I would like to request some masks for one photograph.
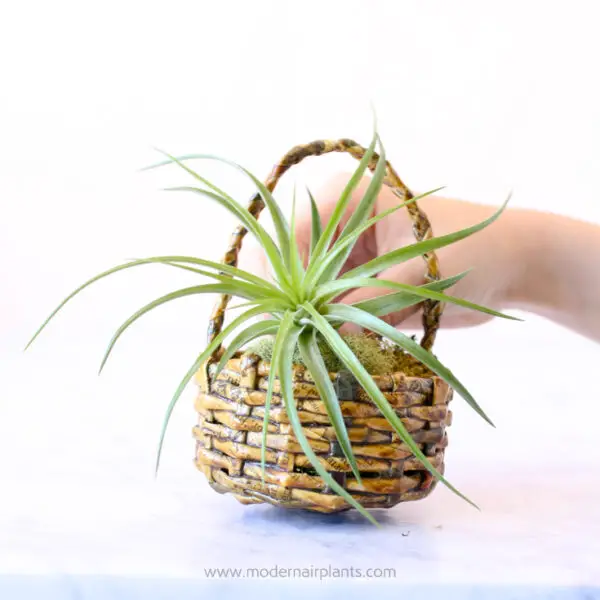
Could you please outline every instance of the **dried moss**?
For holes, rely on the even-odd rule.
[[[367,371],[374,375],[382,375],[400,371],[410,375],[421,376],[431,376],[430,371],[418,361],[390,342],[380,340],[370,334],[346,334],[341,336]],[[245,351],[257,354],[262,359],[268,362],[272,361],[274,341],[272,335],[260,339],[251,344]],[[341,372],[347,370],[323,339],[318,339],[318,344],[325,364],[330,372]],[[294,364],[304,364],[298,348],[296,346],[293,356]]]

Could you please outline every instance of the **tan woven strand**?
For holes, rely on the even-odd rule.
[[[318,476],[295,436],[284,406],[279,383],[276,378],[267,428],[265,478],[263,482],[260,462],[267,383],[271,365],[244,354],[231,358],[218,377],[212,377],[208,388],[200,371],[198,380],[201,388],[194,404],[200,419],[192,431],[196,441],[195,465],[204,473],[213,489],[221,493],[231,493],[243,504],[269,503],[283,507],[330,513],[349,509],[350,505]],[[339,451],[336,435],[313,379],[305,368],[295,365],[292,374],[294,399],[305,436],[321,464],[341,486],[366,508],[389,508],[401,502],[419,500],[429,495],[436,486],[436,481],[404,442],[394,433],[390,424],[362,389],[343,374],[329,374],[338,394],[352,448],[362,479],[362,485],[353,477],[351,466]],[[417,445],[439,472],[444,473],[444,454],[448,442],[446,431],[452,420],[450,405],[452,391],[447,384],[425,371],[421,377],[397,373],[382,376],[374,376],[374,380]]]
[[[351,139],[334,140],[321,140],[292,148],[273,169],[265,183],[269,191],[273,191],[278,181],[289,168],[301,162],[304,158],[334,152],[346,152],[360,161],[367,150]],[[424,334],[421,341],[422,347],[429,350],[433,346],[443,307],[438,301],[424,301],[423,306],[423,320]],[[418,206],[415,201],[406,206],[413,223],[413,231],[417,241],[429,239],[433,236],[431,225],[426,215]],[[231,296],[221,295],[215,305],[209,322],[208,333],[208,344],[221,332],[224,320],[224,314]],[[414,197],[390,164],[386,161],[386,174],[384,182],[402,202]],[[235,230],[230,240],[230,244],[223,260],[225,265],[236,266],[243,239],[248,230],[240,225]],[[432,281],[440,279],[439,266],[435,252],[423,254],[426,265],[426,280]],[[257,219],[265,205],[258,193],[251,199],[247,210]],[[372,172],[375,168],[380,156],[374,154],[368,167]],[[216,349],[213,358],[217,356],[220,349]]]

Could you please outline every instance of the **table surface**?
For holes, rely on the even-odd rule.
[[[355,512],[326,516],[265,506],[241,506],[234,498],[214,493],[193,464],[191,389],[175,416],[168,435],[162,470],[155,481],[153,471],[155,443],[165,404],[181,367],[179,356],[161,358],[161,373],[147,368],[151,350],[99,380],[92,376],[86,351],[71,352],[68,363],[49,359],[47,351],[5,359],[0,408],[0,598],[101,598],[188,599],[218,592],[221,597],[262,597],[267,589],[278,597],[364,597],[365,591],[407,593],[412,598],[600,598],[600,449],[597,443],[598,406],[591,401],[585,377],[557,386],[553,377],[532,378],[516,372],[510,377],[490,378],[499,367],[475,363],[475,388],[483,389],[497,428],[486,426],[459,400],[453,401],[455,415],[447,458],[447,478],[481,506],[478,512],[439,485],[430,498],[375,513],[382,526],[376,529]],[[388,577],[349,577],[348,569],[364,573],[369,569],[390,569]],[[222,577],[211,576],[209,569],[241,569],[237,577],[221,570]],[[303,577],[284,574],[286,568],[305,569]],[[525,361],[530,350],[525,348],[511,360]],[[252,576],[254,567],[265,576]]]

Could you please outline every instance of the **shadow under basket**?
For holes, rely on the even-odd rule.
[[[214,381],[210,376],[211,367],[198,373],[197,380],[200,386],[195,405],[200,417],[193,433],[197,441],[196,465],[206,476],[212,488],[221,493],[231,492],[241,502],[247,504],[266,502],[290,508],[299,508],[328,513],[351,509],[345,500],[328,487],[316,473],[297,442],[284,409],[277,379],[271,407],[267,438],[265,483],[262,481],[260,461],[264,411],[270,364],[253,355],[236,355]],[[306,436],[323,465],[342,486],[366,508],[389,508],[401,502],[422,499],[434,489],[436,480],[391,429],[391,425],[349,373],[330,374],[338,396],[362,480],[362,488],[356,481],[337,441],[325,409],[310,374],[302,365],[294,368],[294,394],[300,419]],[[395,373],[373,378],[415,441],[436,468],[444,474],[444,451],[447,445],[445,429],[451,422],[451,413],[448,409],[453,390],[439,377],[418,377]]]
[[[194,430],[196,441],[196,463],[217,493],[232,493],[241,503],[250,504],[266,502],[285,507],[332,513],[349,509],[350,505],[327,485],[316,472],[297,441],[283,404],[277,379],[269,417],[266,441],[266,471],[263,483],[260,463],[264,412],[270,365],[256,355],[238,353],[229,360],[221,373],[215,378],[216,365],[222,350],[218,349],[197,374],[200,391],[195,402],[200,419]],[[358,484],[342,451],[310,373],[302,365],[294,365],[293,374],[294,397],[304,433],[317,457],[333,478],[365,508],[389,508],[401,502],[422,499],[434,489],[436,480],[400,439],[374,403],[349,373],[331,373],[363,485]],[[445,429],[451,422],[451,413],[448,409],[453,390],[418,361],[413,367],[388,375],[372,375],[374,380],[416,443],[438,472],[444,473],[444,453],[447,443]],[[265,185],[271,192],[284,172],[307,157],[342,151],[360,161],[366,149],[350,139],[333,140],[322,140],[295,147],[276,164]],[[427,300],[422,303],[424,332],[420,345],[427,351],[432,348],[443,307],[439,302]],[[406,205],[417,241],[429,240],[433,234],[428,218],[414,200]],[[210,319],[208,337],[210,343],[221,332],[230,296],[225,294],[219,298]],[[414,197],[387,161],[385,183],[402,203]],[[236,266],[246,229],[240,225],[234,232],[223,261],[227,265]],[[423,255],[427,282],[440,279],[437,257],[433,251]],[[262,197],[254,195],[247,209],[257,219],[265,205]],[[368,166],[373,172],[380,158],[374,152]]]

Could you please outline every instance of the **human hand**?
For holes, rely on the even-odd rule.
[[[471,272],[446,293],[498,310],[508,307],[517,296],[524,268],[523,246],[520,241],[524,225],[523,220],[528,218],[526,211],[507,209],[496,222],[474,235],[437,251],[442,277],[451,277],[471,268]],[[349,270],[387,252],[415,242],[408,211],[399,210],[376,224],[363,235],[355,246],[342,272]],[[427,196],[417,202],[430,219],[435,236],[443,235],[477,224],[492,215],[496,208],[437,196]],[[425,283],[425,264],[421,257],[395,266],[379,274],[378,278],[416,285]],[[492,319],[489,315],[452,304],[446,304],[441,322],[442,327],[460,327],[477,325]],[[315,196],[323,223],[328,220],[350,175],[340,174],[327,183]],[[296,226],[297,241],[301,255],[307,255],[310,242],[311,223],[310,206],[306,203],[297,207]],[[269,275],[268,264],[264,255],[257,246],[251,245],[247,252],[241,253],[244,263],[239,265],[264,277]],[[390,324],[410,329],[420,328],[421,324],[418,305],[382,317]],[[361,288],[350,291],[339,298],[340,302],[350,304],[389,293],[385,288]],[[379,194],[374,212],[379,213],[398,204],[399,200],[385,185]],[[338,229],[339,233],[366,189],[370,179],[364,178],[354,192],[348,210]],[[350,331],[350,325],[345,325],[343,330]]]

